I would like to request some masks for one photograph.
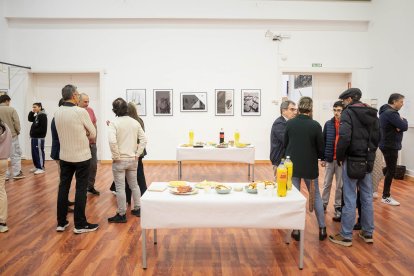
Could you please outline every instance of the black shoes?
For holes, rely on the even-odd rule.
[[[92,194],[97,195],[99,196],[100,194],[101,193],[94,188],[88,188],[87,192]]]
[[[140,217],[140,207],[139,209],[135,209],[131,210],[131,214],[136,216],[139,217]]]
[[[300,234],[299,230],[293,230],[291,234],[291,236],[294,240],[299,241],[300,241]]]
[[[362,228],[361,223],[359,222],[355,224],[353,228],[353,230],[361,230]]]
[[[326,227],[322,227],[320,228],[319,229],[319,240],[321,241],[325,240],[327,236]]]
[[[74,231],[75,234],[79,234],[84,233],[95,231],[99,228],[99,225],[97,224],[86,223],[84,226],[79,227],[75,227],[73,231]]]
[[[108,222],[111,223],[125,223],[127,222],[126,215],[121,215],[117,213],[115,216],[108,218]]]

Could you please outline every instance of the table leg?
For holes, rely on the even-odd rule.
[[[300,247],[299,264],[299,269],[301,270],[303,269],[304,249],[304,230],[300,230]]]
[[[180,161],[178,161],[178,179],[181,180],[182,174],[182,162]]]
[[[290,229],[286,229],[288,230],[283,230],[285,231],[284,235],[284,239],[286,244],[290,244],[291,238],[291,234],[292,230]]]
[[[157,244],[157,231],[158,230],[154,229],[154,244]]]
[[[253,182],[255,177],[254,176],[254,164],[252,164],[252,180]]]
[[[145,269],[147,268],[146,251],[146,229],[142,229],[142,268]]]
[[[250,181],[250,164],[248,164],[248,178]]]

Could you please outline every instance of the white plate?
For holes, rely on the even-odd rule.
[[[198,190],[193,188],[192,191],[184,193],[182,193],[178,192],[177,188],[171,188],[169,189],[170,193],[177,195],[190,195],[197,194],[198,192]]]

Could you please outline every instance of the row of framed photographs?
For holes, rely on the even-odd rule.
[[[207,99],[207,92],[180,92],[180,112],[207,112],[208,108]],[[261,89],[241,89],[241,115],[246,116],[261,116]],[[173,89],[153,89],[153,104],[154,116],[173,116]],[[215,89],[215,116],[234,116],[234,89]],[[126,98],[127,102],[133,102],[136,104],[138,112],[140,116],[147,116],[146,89],[126,89]]]

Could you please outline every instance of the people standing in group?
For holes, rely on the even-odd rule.
[[[319,171],[318,170],[318,158],[322,158],[324,146],[322,128],[318,122],[312,119],[313,103],[311,97],[302,97],[299,101],[298,106],[299,114],[294,118],[290,120],[286,123],[286,128],[284,137],[284,141],[286,149],[286,155],[290,157],[294,165],[292,180],[293,185],[299,190],[301,179],[303,178],[309,192],[313,190],[311,185],[314,185],[315,195],[310,195],[310,199],[314,197],[314,207],[319,227],[319,240],[324,240],[327,236],[322,199],[319,191],[318,182]],[[295,240],[299,240],[299,234],[297,230],[293,230],[292,236]]]
[[[11,98],[7,95],[0,95],[0,119],[6,124],[7,124],[12,134],[12,142],[10,158],[11,168],[11,174],[8,169],[6,175],[6,181],[11,177],[16,180],[21,179],[25,177],[21,169],[21,157],[22,153],[19,142],[18,137],[20,133],[20,121],[17,112],[14,108],[10,106]]]
[[[379,141],[379,121],[377,117],[377,110],[365,104],[360,101],[362,94],[361,90],[357,88],[350,88],[342,93],[339,97],[342,101],[345,107],[342,113],[339,131],[339,139],[337,145],[336,155],[343,168],[342,178],[343,180],[343,193],[344,205],[342,209],[341,224],[341,229],[338,234],[329,236],[329,240],[337,244],[344,246],[352,246],[352,232],[354,228],[356,215],[357,193],[359,187],[361,207],[361,230],[358,235],[367,243],[373,243],[374,220],[373,211],[373,201],[372,178],[371,173],[374,164],[375,156]]]
[[[338,101],[334,103],[333,108],[334,117],[333,117],[325,123],[323,131],[325,148],[324,152],[324,156],[322,159],[321,166],[325,168],[325,174],[323,190],[322,195],[323,207],[325,212],[329,202],[330,194],[334,174],[336,183],[335,196],[334,206],[335,212],[333,219],[335,221],[340,221],[341,214],[342,196],[342,169],[339,165],[336,159],[336,154],[337,144],[339,137],[339,129],[341,113],[343,109],[342,101]]]
[[[404,104],[404,96],[397,93],[389,95],[388,104],[381,106],[379,114],[381,134],[381,138],[379,146],[384,156],[386,165],[384,185],[382,199],[382,203],[388,204],[394,206],[400,205],[400,203],[391,196],[391,185],[396,169],[398,157],[398,152],[402,147],[403,132],[408,130],[408,121],[400,115],[398,111],[401,109]]]
[[[66,219],[68,210],[68,196],[71,183],[74,173],[76,178],[76,191],[75,196],[74,219],[75,226],[74,233],[78,234],[98,230],[99,224],[92,224],[87,221],[85,214],[87,187],[91,156],[89,144],[89,139],[96,137],[96,130],[86,110],[77,106],[79,102],[79,94],[75,85],[68,84],[62,90],[62,97],[65,101],[61,107],[55,112],[55,122],[60,144],[60,152],[59,154],[61,170],[57,204],[57,215],[58,225],[56,229],[59,232],[63,232],[68,227],[69,223]]]
[[[0,233],[7,232],[9,230],[7,225],[8,211],[8,205],[7,194],[5,188],[5,183],[8,159],[10,155],[12,143],[12,134],[10,129],[7,124],[5,124],[0,118]]]
[[[29,171],[32,172],[36,175],[45,173],[45,153],[44,149],[45,143],[45,139],[47,131],[47,115],[44,110],[40,101],[32,104],[32,111],[29,112],[28,117],[28,121],[32,123],[30,130],[31,145],[32,161],[33,159],[34,168]]]
[[[95,189],[95,184],[97,169],[97,155],[96,138],[89,138],[89,143],[92,157],[90,162],[90,166],[87,191],[92,194],[95,195],[100,195],[100,192]],[[97,130],[97,126],[96,124],[97,120],[94,111],[90,106],[89,108],[89,97],[86,93],[81,93],[79,102],[78,106],[85,109],[88,113],[93,124],[96,130]]]
[[[131,211],[131,214],[140,217],[140,199],[141,193],[137,181],[137,174],[138,158],[143,152],[147,142],[144,131],[138,121],[128,116],[128,107],[126,101],[121,98],[117,98],[112,102],[113,110],[117,118],[109,124],[108,137],[110,147],[113,161],[112,167],[116,189],[117,204],[118,206],[116,215],[107,219],[109,223],[124,223],[127,221],[126,212],[125,177],[131,190],[134,203],[134,207]]]
[[[293,101],[289,100],[281,102],[280,108],[280,112],[281,116],[276,119],[273,124],[271,130],[270,142],[271,146],[270,153],[270,159],[273,166],[274,175],[275,174],[277,167],[280,163],[282,158],[285,157],[284,137],[286,125],[287,121],[294,118],[297,114],[297,110],[296,105]]]

